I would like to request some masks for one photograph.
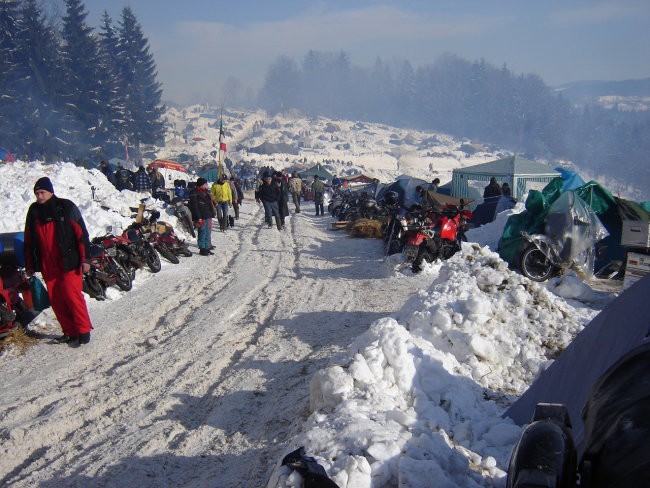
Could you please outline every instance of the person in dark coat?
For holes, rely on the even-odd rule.
[[[314,175],[314,179],[311,188],[312,193],[316,211],[316,216],[324,216],[324,195],[325,187],[323,182],[319,179],[318,175]]]
[[[210,235],[210,221],[217,215],[209,193],[207,180],[203,178],[198,178],[195,187],[190,193],[188,205],[191,213],[194,224],[198,231],[197,242],[199,249],[199,254],[203,256],[208,256],[214,254],[211,250]]]
[[[280,170],[274,174],[274,181],[280,189],[280,198],[278,202],[278,207],[279,207],[281,223],[283,228],[285,227],[285,220],[288,215],[289,217],[289,210],[288,205],[289,193],[288,180],[284,174]]]
[[[133,173],[127,169],[122,166],[118,164],[118,167],[115,173],[115,186],[118,191],[127,190],[133,190],[133,185],[132,181]]]
[[[36,202],[31,204],[28,210],[25,223],[25,265],[28,276],[40,271],[45,282],[52,308],[64,334],[56,340],[74,347],[89,343],[92,327],[83,293],[83,273],[88,272],[91,266],[84,261],[89,254],[90,242],[84,221],[77,206],[70,200],[59,198],[54,194],[53,186],[49,178],[43,177],[36,181],[34,188]]]
[[[493,199],[496,201],[496,197],[501,196],[502,192],[501,188],[498,183],[495,177],[491,177],[489,185],[485,187],[483,197],[485,200],[489,199]]]
[[[103,175],[104,174],[108,181],[114,185],[115,185],[115,175],[110,165],[107,161],[104,160],[100,162],[99,168]]]
[[[151,194],[151,180],[145,170],[144,166],[140,166],[137,171],[133,176],[132,180],[133,186],[133,190],[142,193]]]
[[[278,230],[283,230],[278,203],[280,199],[280,188],[277,184],[273,182],[273,177],[269,174],[263,174],[262,184],[255,193],[255,198],[257,203],[262,203],[265,211],[265,221],[270,229],[272,226],[272,217],[275,218],[276,225]]]
[[[155,198],[157,192],[165,189],[165,179],[156,166],[149,165],[147,169],[148,175],[150,180],[152,196]]]

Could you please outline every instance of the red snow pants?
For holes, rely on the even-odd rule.
[[[58,273],[55,276],[45,280],[52,308],[64,334],[74,338],[91,331],[92,327],[84,297],[82,293],[82,275],[80,270],[73,270],[62,274]]]

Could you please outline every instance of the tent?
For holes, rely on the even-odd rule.
[[[523,395],[503,415],[513,419],[518,425],[530,423],[536,403],[558,403],[566,405],[569,412],[574,439],[579,448],[584,438],[584,425],[580,414],[590,394],[592,387],[605,371],[627,353],[641,344],[648,342],[650,333],[650,275],[635,283],[609,304],[594,318],[551,365],[540,375]]]
[[[0,147],[0,162],[13,162],[16,160],[15,159],[11,153],[10,153],[5,149]]]
[[[452,179],[452,195],[461,198],[468,198],[481,199],[483,195],[483,190],[493,176],[500,184],[508,183],[512,191],[512,196],[517,200],[526,195],[530,189],[540,189],[553,179],[559,176],[559,172],[544,164],[527,160],[519,156],[513,156],[506,158],[468,167],[453,170]]]
[[[381,186],[378,190],[376,197],[378,200],[382,198],[385,193],[389,191],[395,191],[398,195],[401,206],[408,208],[414,204],[420,204],[420,198],[416,190],[416,186],[428,187],[428,182],[422,179],[410,177],[405,175],[400,175],[395,182]]]
[[[340,177],[341,180],[345,182],[352,183],[369,183],[373,182],[376,178],[363,174],[357,174],[353,175],[345,176]]]
[[[320,179],[326,181],[331,182],[334,176],[321,165],[317,164],[306,170],[299,173],[299,177],[304,180],[308,182],[311,178],[312,180],[314,175],[318,175]]]

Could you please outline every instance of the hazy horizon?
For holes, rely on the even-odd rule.
[[[348,53],[352,65],[371,66],[378,57],[387,62],[395,58],[409,60],[414,67],[433,64],[440,55],[450,53],[471,61],[482,59],[495,66],[505,65],[516,74],[537,73],[550,87],[578,81],[615,81],[650,77],[650,3],[645,0],[562,1],[558,0],[523,2],[512,0],[444,0],[440,1],[408,0],[396,4],[380,0],[337,0],[305,2],[300,0],[281,0],[270,2],[251,0],[229,3],[195,0],[181,4],[172,0],[114,0],[108,6],[106,0],[85,0],[89,25],[97,27],[105,9],[118,24],[124,5],[131,7],[149,41],[159,72],[158,80],[163,84],[163,98],[178,104],[200,102],[223,103],[221,88],[230,77],[256,92],[263,83],[267,67],[281,55],[300,61],[309,50]]]

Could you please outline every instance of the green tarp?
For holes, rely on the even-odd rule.
[[[624,260],[624,248],[620,245],[623,220],[649,220],[650,214],[643,204],[615,197],[606,189],[595,181],[591,181],[573,190],[594,210],[605,228],[609,231],[609,236],[602,240],[602,245],[606,247],[606,254],[600,257],[595,267],[614,260]],[[550,206],[563,192],[564,181],[560,178],[554,178],[542,191],[530,190],[525,203],[526,210],[519,214],[512,215],[508,220],[504,228],[498,251],[501,257],[511,265],[517,266],[520,253],[523,250],[521,232],[524,231],[529,234],[544,234],[545,220]]]

